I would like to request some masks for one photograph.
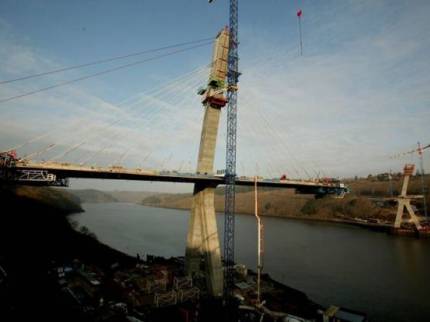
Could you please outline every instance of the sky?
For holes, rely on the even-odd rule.
[[[414,154],[397,159],[390,156],[415,148],[417,141],[430,144],[430,65],[428,61],[430,46],[430,1],[337,0],[313,1],[248,1],[239,2],[239,67],[242,74],[239,81],[237,170],[239,175],[261,175],[272,178],[285,173],[288,177],[305,178],[320,176],[343,177],[400,170],[406,162],[419,162]],[[0,84],[0,151],[16,147],[19,155],[38,160],[51,160],[100,165],[119,164],[123,166],[189,172],[195,171],[203,112],[197,89],[206,84],[212,48],[209,40],[201,46],[173,54],[174,48],[16,82]],[[2,0],[0,4],[0,80],[6,80],[156,48],[214,37],[228,22],[228,1],[217,0],[210,4],[205,0],[147,1],[22,1]],[[129,190],[190,191],[191,185],[88,180],[73,180],[72,188],[87,188]],[[147,59],[151,60],[117,71],[5,102],[4,99],[127,64]],[[225,162],[225,108],[221,118],[214,169],[223,169]],[[298,22],[296,12],[302,8],[303,55],[299,54]],[[430,148],[424,155],[425,171],[430,172]],[[170,56],[154,59],[159,54]]]

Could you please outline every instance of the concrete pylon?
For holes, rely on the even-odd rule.
[[[404,168],[404,179],[401,193],[397,199],[398,203],[398,207],[395,221],[394,226],[395,230],[401,228],[401,224],[404,222],[412,222],[419,231],[422,227],[419,219],[416,215],[410,203],[412,199],[418,199],[424,197],[420,195],[407,195],[407,191],[410,177],[413,173],[415,166],[412,164],[406,164]],[[404,218],[404,211],[405,207],[409,216],[409,220]]]
[[[192,206],[187,238],[186,259],[186,270],[188,275],[200,274],[200,265],[203,258],[208,289],[209,293],[214,296],[222,296],[223,290],[223,270],[219,238],[217,228],[214,200],[216,186],[212,186],[205,184],[195,184],[194,188]],[[197,174],[212,174],[214,161],[216,144],[221,108],[226,105],[227,101],[225,94],[225,82],[227,71],[227,65],[229,41],[228,29],[224,28],[218,35],[215,41],[212,62],[211,71],[207,88],[200,90],[198,94],[203,95],[202,101],[205,111],[203,122],[197,167]]]

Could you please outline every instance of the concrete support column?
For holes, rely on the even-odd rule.
[[[205,106],[205,111],[199,151],[197,170],[198,173],[203,174],[212,174],[215,154],[216,143],[221,109],[209,106]]]
[[[223,269],[221,259],[221,253],[217,227],[214,200],[215,187],[198,184],[194,187],[192,206],[187,238],[186,261],[186,268],[187,274],[192,275],[200,272],[200,262],[203,257],[208,289],[213,296],[221,296],[223,291]],[[220,109],[209,106],[206,106],[201,138],[197,170],[200,174],[212,173],[220,113]]]
[[[209,293],[213,296],[222,296],[223,290],[223,271],[219,238],[218,235],[214,201],[215,186],[200,184],[195,184],[194,188],[192,206],[187,239],[186,258],[186,271],[188,275],[200,274],[200,260],[204,260],[206,280]],[[204,108],[204,115],[197,166],[197,174],[212,174],[214,162],[218,129],[221,109],[227,102],[225,95],[225,81],[227,70],[228,51],[229,39],[228,28],[224,28],[218,35],[215,42],[210,75],[207,88],[199,93],[203,96],[202,101]]]
[[[191,217],[189,224],[189,229],[194,229],[189,231],[187,243],[187,270],[190,275],[194,273],[200,272],[200,259],[204,260],[208,291],[214,296],[221,296],[223,292],[223,268],[221,260],[221,253],[218,235],[214,201],[215,187],[209,187],[202,185],[196,185],[194,191],[192,210]]]

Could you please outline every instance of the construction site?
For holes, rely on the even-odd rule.
[[[316,93],[329,82],[340,88],[342,82],[335,77],[314,83],[314,88],[294,84],[307,79],[306,72],[292,80],[285,79],[285,87],[292,87],[290,101],[278,100],[266,91],[244,89],[243,116],[248,117],[247,105],[257,105],[257,118],[251,123],[238,124],[238,116],[242,117],[239,80],[248,69],[239,67],[239,0],[228,0],[227,26],[221,25],[217,34],[211,37],[162,47],[21,76],[14,76],[0,82],[0,86],[147,54],[154,56],[20,93],[14,87],[10,95],[0,99],[0,104],[30,99],[33,95],[134,66],[206,46],[213,47],[209,64],[177,78],[169,78],[163,86],[116,105],[105,102],[100,107],[109,110],[91,124],[84,118],[96,111],[71,117],[75,124],[69,128],[60,124],[62,136],[45,126],[42,134],[34,130],[4,141],[0,154],[0,186],[4,199],[19,208],[21,199],[28,210],[34,205],[49,214],[52,209],[35,197],[27,198],[27,194],[51,193],[65,204],[85,204],[66,192],[72,183],[87,184],[94,181],[101,186],[123,181],[172,188],[179,184],[189,184],[192,190],[184,203],[189,214],[182,256],[163,257],[156,254],[139,254],[135,257],[110,249],[84,226],[74,228],[72,218],[59,224],[77,244],[92,245],[86,250],[77,250],[71,241],[63,240],[59,252],[34,266],[48,275],[44,281],[55,296],[59,311],[66,307],[72,321],[172,321],[195,322],[201,321],[364,322],[371,320],[366,312],[331,302],[333,298],[325,297],[324,305],[316,302],[304,292],[277,281],[265,265],[267,231],[263,217],[270,217],[269,211],[294,218],[292,211],[286,214],[282,207],[261,200],[261,195],[280,194],[284,191],[308,198],[298,202],[300,215],[308,215],[309,222],[317,212],[318,200],[326,201],[325,214],[318,219],[388,232],[392,235],[424,239],[430,237],[430,225],[424,155],[430,148],[430,144],[417,146],[399,154],[404,159],[391,161],[390,165],[405,164],[397,180],[402,189],[393,191],[391,170],[382,180],[389,182],[390,194],[366,196],[368,203],[379,207],[380,218],[367,214],[354,215],[353,206],[364,199],[348,200],[349,193],[360,196],[358,179],[351,179],[354,171],[368,171],[357,157],[365,153],[349,144],[358,136],[355,132],[348,138],[343,138],[344,127],[335,123],[348,123],[347,102],[354,99],[356,87],[351,85],[347,93],[324,101],[325,106],[342,102],[342,109],[321,108],[321,114],[307,111],[307,106],[294,110],[299,120],[313,119],[314,124],[325,121],[320,129],[304,127],[296,122],[289,125],[298,133],[294,141],[282,128],[288,121],[288,113],[282,114],[284,105],[297,104],[309,95],[316,95],[310,100],[318,107],[320,98]],[[32,278],[32,272],[20,282],[24,260],[21,247],[15,256],[10,249],[0,253],[0,298],[7,302],[6,314],[18,314],[19,295]],[[255,229],[252,233],[254,267],[248,267],[238,260],[236,219],[240,208],[255,216]],[[317,55],[310,50],[307,58],[304,45],[311,32],[306,28],[304,10],[300,7],[294,11],[298,43],[292,50],[303,67]],[[274,92],[283,94],[284,83],[271,80],[269,72],[250,76]],[[198,82],[198,103],[181,119],[183,106],[192,104],[180,97],[188,95]],[[313,256],[303,255],[303,260],[286,263],[299,271],[313,266]],[[153,201],[138,200],[149,207],[176,208],[151,196]],[[387,156],[376,153],[375,168],[387,170]],[[307,242],[308,235],[302,234],[299,247],[305,255],[313,244]],[[272,115],[281,126],[278,130],[266,117],[272,105],[279,107]],[[331,176],[318,169],[319,158],[326,165],[331,158]],[[100,249],[107,258],[93,260],[86,252]],[[338,274],[347,281],[351,272],[360,267],[359,263]],[[251,67],[274,61],[269,57],[258,57]],[[175,157],[192,159],[189,169],[185,171],[185,159],[172,166]],[[348,262],[355,249],[351,247],[337,263]],[[326,293],[345,291],[332,279],[333,290],[325,289]],[[251,128],[252,136],[241,136],[241,125]],[[248,29],[243,33],[250,39],[261,30]],[[244,144],[249,150],[239,161],[238,154]],[[239,189],[245,189],[247,199],[238,199]],[[348,160],[342,153],[348,141],[347,155],[357,154]],[[155,110],[139,110],[140,101]],[[314,65],[316,80],[323,61]],[[133,164],[124,162],[137,149]],[[13,135],[15,124],[6,130],[4,136]],[[216,221],[222,203],[222,226]],[[317,279],[324,280],[326,276],[314,268]],[[302,155],[291,151],[288,145],[292,142]],[[258,162],[265,161],[268,170],[261,171]],[[147,77],[149,83],[160,77],[155,73]],[[415,180],[414,193],[409,193],[411,178]],[[394,144],[389,147],[401,151],[404,144]],[[69,212],[58,207],[64,218],[77,209]],[[312,295],[319,294],[320,287],[314,284]],[[350,177],[337,175],[336,170],[350,173]],[[143,117],[147,123],[129,124]],[[405,162],[405,158],[417,158],[418,168],[413,161]],[[366,112],[351,118],[351,125]],[[212,7],[222,0],[210,1],[207,6]],[[147,129],[153,134],[145,136],[139,132]],[[330,153],[325,154],[320,141],[326,145]],[[336,254],[330,254],[326,261],[336,260]],[[153,236],[152,244],[163,243]],[[219,156],[220,139],[224,145]],[[374,40],[382,48],[386,43]],[[359,135],[367,133],[364,125]],[[270,252],[284,252],[281,247]],[[348,239],[340,230],[341,239]],[[291,232],[288,238],[298,238]],[[79,32],[87,32],[83,25]],[[282,64],[274,63],[275,70]],[[314,243],[325,243],[323,238]],[[341,203],[345,197],[349,204]],[[128,83],[133,88],[135,80]]]
[[[259,278],[256,273],[249,270],[243,265],[234,265],[234,300],[227,305],[220,299],[214,299],[208,290],[204,274],[199,274],[192,277],[184,274],[184,258],[173,258],[167,259],[147,254],[146,260],[137,257],[135,266],[125,267],[115,262],[109,269],[104,270],[93,265],[86,265],[78,260],[59,266],[53,266],[49,276],[61,287],[61,301],[72,303],[76,316],[83,320],[98,321],[217,321],[221,320],[248,321],[350,321],[352,317],[366,322],[366,316],[362,313],[334,306],[325,308],[312,301],[303,293],[274,281],[266,273]]]

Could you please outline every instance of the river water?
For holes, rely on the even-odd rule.
[[[264,271],[279,281],[304,292],[313,300],[323,305],[333,304],[367,312],[371,321],[424,321],[430,321],[430,240],[421,240],[393,236],[347,225],[273,218],[265,218],[265,248]],[[156,208],[124,203],[89,203],[82,205],[86,212],[72,216],[74,220],[87,227],[96,234],[100,241],[128,254],[133,255],[153,254],[166,257],[183,255],[185,251],[186,235],[189,216],[189,211]],[[236,260],[255,270],[256,264],[256,224],[254,216],[244,215],[236,215]],[[223,215],[217,217],[221,241],[222,235]]]

